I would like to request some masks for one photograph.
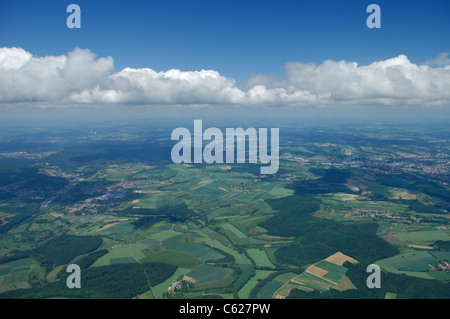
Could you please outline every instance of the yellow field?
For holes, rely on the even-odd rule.
[[[322,278],[324,275],[328,273],[329,272],[325,270],[317,267],[314,265],[313,265],[309,267],[304,271],[318,277]]]
[[[354,264],[359,263],[356,260],[340,252],[338,252],[326,258],[325,261],[341,266],[347,261],[348,261]]]
[[[185,275],[184,276],[182,280],[192,283],[196,283],[194,282],[198,281],[193,278]]]
[[[342,278],[338,279],[334,276],[329,276],[325,277],[329,272],[328,270],[315,266],[321,262],[319,262],[310,266],[301,274],[289,280],[279,289],[274,293],[273,298],[278,299],[283,299],[287,297],[292,289],[297,288],[308,292],[314,290],[325,291],[332,288],[341,291],[353,289],[357,289],[348,277],[344,275]],[[354,263],[358,263],[358,261],[340,252],[337,252],[323,260],[336,265],[341,266],[347,261]],[[330,278],[336,278],[335,281],[328,279]]]
[[[409,191],[402,191],[404,192],[399,192],[395,193],[390,197],[393,199],[398,199],[409,200],[413,200],[417,199],[417,196],[408,192]]]
[[[50,272],[48,274],[46,278],[47,281],[50,282],[56,282],[56,278],[58,274],[65,266],[66,265],[62,265],[55,268]]]
[[[408,245],[408,247],[420,249],[433,250],[433,247],[429,246],[413,245]]]
[[[337,197],[342,201],[352,201],[357,200],[360,196],[355,194],[339,193],[334,196]]]
[[[119,224],[119,222],[115,222],[117,223],[111,223],[106,225],[101,228],[97,229],[97,232],[107,229],[115,225]]]

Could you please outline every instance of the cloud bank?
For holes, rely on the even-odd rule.
[[[423,65],[414,64],[404,55],[362,66],[354,62],[326,60],[320,65],[296,62],[286,64],[286,74],[277,77],[265,75],[252,76],[248,81],[249,88],[245,90],[237,87],[234,79],[222,75],[215,70],[185,71],[174,69],[163,72],[157,72],[149,68],[135,69],[129,67],[113,74],[114,64],[112,57],[98,58],[89,50],[76,49],[66,55],[37,57],[21,48],[0,48],[0,104],[9,105],[26,102],[38,102],[53,106],[80,104],[156,105],[184,105],[188,106],[209,105],[248,105],[287,106],[396,105],[437,105],[450,106],[450,62],[445,53]]]

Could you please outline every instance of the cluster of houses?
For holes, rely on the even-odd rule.
[[[429,264],[429,268],[430,267],[432,271],[437,271],[439,270],[446,271],[446,272],[450,271],[450,266],[448,262],[443,262],[445,263],[441,263],[436,266]]]
[[[173,293],[182,288],[182,284],[181,281],[173,281],[172,285],[168,287],[168,292],[172,292]]]

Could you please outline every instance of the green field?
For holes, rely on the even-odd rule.
[[[202,261],[186,253],[167,250],[154,254],[146,257],[140,260],[140,262],[159,262],[176,265],[181,268],[192,269],[196,268],[202,265],[203,263]]]
[[[132,250],[130,245],[128,244],[124,244],[110,250],[107,254],[100,257],[100,258],[96,260],[92,266],[93,267],[105,266],[108,265],[116,263],[125,263],[130,262],[130,261],[135,259],[132,255]],[[144,256],[143,254],[142,257]]]
[[[282,286],[279,290],[274,293],[274,297],[280,297],[285,298],[290,295],[291,290],[295,289],[299,289],[308,292],[313,291],[313,289],[302,285],[300,284],[295,283],[291,281],[289,281],[289,282]]]
[[[209,265],[203,265],[193,270],[186,275],[192,278],[196,281],[194,284],[195,287],[210,286],[217,283],[220,287],[220,282],[224,281],[224,280],[232,275],[233,271],[232,269],[225,268],[221,267],[217,267]]]
[[[12,261],[6,263],[0,264],[0,267],[17,268],[25,267],[30,266],[35,264],[37,265],[41,264],[36,259],[32,258],[24,258],[20,259]]]
[[[289,273],[284,273],[274,278],[274,280],[280,281],[284,283],[285,283],[298,276],[298,274],[291,272],[287,272]]]
[[[210,239],[206,243],[211,246],[219,249],[233,256],[235,259],[236,264],[251,264],[251,261],[243,254],[238,253],[236,250],[224,245],[223,243],[218,240],[214,240]]]
[[[203,261],[217,260],[224,257],[224,256],[211,248],[199,243],[193,243],[193,236],[187,236],[184,235],[175,236],[162,242],[162,246],[164,249],[177,251],[184,252],[193,256]],[[186,242],[186,238],[190,238],[188,242]]]
[[[234,226],[232,224],[228,223],[226,223],[219,225],[224,229],[230,231],[236,236],[240,239],[246,238],[247,236]]]
[[[344,277],[347,270],[347,268],[346,268],[323,260],[315,264],[315,266],[325,270],[329,272],[322,277],[325,279],[327,279],[337,283]]]
[[[162,298],[163,294],[167,292],[169,287],[172,285],[173,281],[175,281],[181,278],[189,272],[191,271],[191,269],[179,268],[178,268],[172,276],[163,282],[153,287],[152,288],[157,298]]]
[[[237,219],[232,221],[232,224],[236,225],[239,229],[241,229],[250,236],[255,236],[262,235],[267,233],[267,230],[266,230],[260,226],[258,224],[267,219],[271,216],[259,216],[244,218]]]
[[[271,299],[276,291],[280,289],[284,284],[285,283],[274,279],[273,279],[259,289],[256,295],[256,299]]]
[[[27,282],[27,279],[29,271],[28,270],[24,270],[22,271],[14,272],[8,275],[0,276],[0,293],[3,292],[10,290],[31,288],[30,287],[32,286]]]
[[[391,264],[393,266],[400,271],[415,271],[420,272],[427,271],[431,268],[427,265],[430,264],[435,263],[437,260],[433,257],[430,255],[419,258],[418,258],[406,261],[402,261],[395,263]]]
[[[299,275],[292,272],[288,272],[275,277],[272,281],[268,283],[266,288],[261,288],[256,297],[260,296],[260,298],[275,298],[279,294],[280,296],[287,297],[291,289],[295,288],[302,289],[310,291],[313,290],[310,288],[306,288],[302,286],[291,281],[291,280],[295,278]],[[276,289],[275,289],[279,284],[280,283],[282,284]]]
[[[448,251],[429,251],[430,254],[442,262],[443,261],[450,262],[450,252]]]
[[[238,295],[240,299],[248,299],[251,291],[258,283],[260,279],[261,280],[267,278],[268,276],[274,272],[275,271],[261,270],[256,270],[254,276],[248,280],[246,284],[239,290]]]
[[[293,279],[293,283],[294,282],[303,286],[316,290],[320,292],[324,292],[328,290],[332,287],[334,286],[334,284],[330,282],[305,272]]]
[[[431,269],[427,264],[437,262],[437,259],[430,254],[429,252],[425,251],[418,251],[409,253],[401,254],[375,262],[378,265],[383,269],[389,272],[400,274],[405,274],[411,276],[428,279],[434,279],[426,272]]]
[[[433,231],[429,231],[425,230],[426,231],[417,231],[405,232],[394,234],[394,238],[395,237],[402,241],[410,243],[421,243],[434,242],[439,240],[446,241],[450,241],[450,236],[448,231],[440,230]]]
[[[265,251],[258,249],[250,248],[252,249],[247,249],[247,251],[250,257],[254,260],[255,264],[259,267],[266,267],[275,268],[275,267],[270,261]]]
[[[33,267],[38,267],[40,263],[36,260],[32,258],[24,258],[17,260],[1,264],[0,265],[0,293],[10,290],[31,288],[31,286],[28,282],[28,274],[32,271]]]
[[[181,233],[175,231],[171,229],[170,230],[160,231],[150,234],[149,235],[150,238],[161,242],[168,239],[181,234]]]
[[[291,196],[295,193],[294,192],[292,189],[288,189],[281,187],[277,187],[270,190],[270,192],[268,194],[276,198]]]
[[[127,264],[138,263],[138,262],[135,258],[131,257],[120,257],[118,258],[110,258],[110,265],[121,264]]]
[[[236,289],[240,288],[243,284],[247,282],[248,279],[250,279],[252,273],[253,267],[251,264],[245,264],[243,265],[238,265],[239,269],[240,267],[241,272],[238,277],[233,284],[233,287]]]

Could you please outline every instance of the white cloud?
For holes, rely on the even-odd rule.
[[[302,90],[318,97],[317,102],[327,104],[353,104],[357,105],[382,104],[450,104],[450,66],[435,68],[425,65],[417,65],[410,62],[406,56],[402,55],[383,61],[375,62],[366,66],[360,66],[355,62],[336,61],[327,60],[320,65],[299,63],[287,63],[285,76],[272,79],[270,86],[275,87],[291,87],[295,90]],[[250,83],[257,85],[257,79],[250,79]],[[268,79],[263,77],[263,83],[268,86]]]
[[[446,66],[450,65],[450,57],[449,59],[450,52],[442,52],[440,55],[432,59],[426,61],[425,64],[435,66]]]
[[[0,102],[29,101],[52,102],[68,102],[72,92],[91,88],[101,84],[106,80],[108,75],[113,69],[113,61],[111,57],[95,59],[95,55],[88,50],[75,49],[67,55],[57,56],[35,57],[21,48],[0,48]]]
[[[31,59],[32,55],[24,50],[20,48],[0,48],[0,69],[5,70],[3,71],[10,70],[17,70],[20,68]]]
[[[241,90],[235,87],[235,80],[221,76],[218,72],[210,70],[194,71],[184,72],[179,70],[173,69],[166,72],[156,72],[150,68],[138,69],[125,68],[124,70],[114,74],[109,77],[107,87],[97,87],[93,89],[88,89],[72,95],[73,100],[79,102],[108,103],[133,103],[164,104],[209,104],[222,103],[231,104],[240,102],[244,94]]]
[[[275,106],[286,105],[297,106],[310,105],[314,106],[353,105],[403,105],[407,104],[440,105],[450,105],[450,65],[444,63],[449,54],[438,57],[432,64],[441,66],[419,65],[412,63],[403,55],[387,60],[375,62],[365,66],[359,66],[356,62],[336,61],[328,60],[319,65],[295,62],[287,64],[285,75],[278,77],[263,75],[255,75],[248,80],[250,87],[246,92],[236,86],[234,79],[226,77],[214,70],[182,71],[174,69],[163,72],[157,72],[149,68],[136,69],[128,68],[113,74],[114,65],[112,57],[98,58],[89,50],[76,49],[66,55],[56,56],[36,57],[21,48],[0,48],[0,103],[11,105],[18,102],[42,102],[50,105],[85,104],[187,105],[191,106],[219,104],[224,105],[264,105]]]

